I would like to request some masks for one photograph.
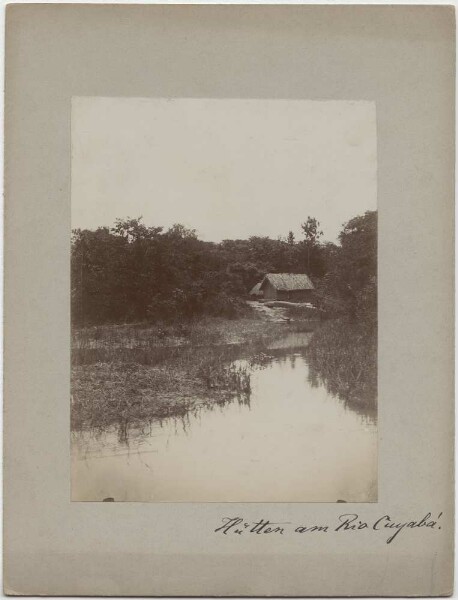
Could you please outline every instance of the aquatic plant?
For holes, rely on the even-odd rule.
[[[376,326],[373,321],[362,320],[355,322],[345,319],[341,319],[328,322],[316,331],[305,351],[305,355],[309,366],[309,382],[315,386],[323,384],[331,394],[338,397],[356,410],[363,410],[374,411],[377,404],[377,335]]]
[[[147,326],[143,324],[90,327],[73,331],[72,365],[72,388],[71,424],[73,430],[89,429],[102,430],[112,426],[119,427],[120,439],[125,439],[129,430],[149,421],[175,417],[180,418],[204,406],[220,406],[235,400],[249,404],[252,370],[268,364],[272,359],[272,352],[268,348],[272,341],[311,326],[307,322],[273,323],[255,319],[243,319],[233,322],[217,318],[208,318],[201,321],[170,325]]]

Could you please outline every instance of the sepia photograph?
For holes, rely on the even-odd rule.
[[[4,524],[4,593],[10,595],[70,597],[274,597],[293,598],[442,597],[452,595],[454,582],[454,273],[456,8],[428,5],[190,4],[11,4],[5,12],[5,65]]]
[[[72,501],[115,502],[378,502],[377,345],[377,155],[376,104],[365,100],[314,100],[100,97],[73,97],[71,121],[71,493]]]

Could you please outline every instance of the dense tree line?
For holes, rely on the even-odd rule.
[[[327,271],[317,284],[317,301],[328,314],[347,314],[353,318],[357,317],[376,320],[377,310],[377,215],[376,211],[368,211],[362,216],[355,217],[345,224],[339,235],[339,245],[332,247],[327,257]]]
[[[177,224],[165,231],[162,227],[146,226],[141,219],[117,220],[113,228],[101,227],[94,231],[77,229],[72,232],[71,265],[72,293],[72,320],[75,325],[167,320],[179,317],[187,319],[206,314],[234,317],[242,310],[243,301],[252,286],[268,272],[308,273],[317,286],[317,303],[329,313],[376,314],[376,239],[377,225],[375,212],[368,212],[363,216],[356,217],[345,225],[339,237],[339,244],[321,243],[320,222],[310,217],[302,224],[303,238],[296,241],[292,231],[285,237],[276,239],[254,236],[246,240],[225,240],[219,243],[205,242],[198,239],[196,232]]]

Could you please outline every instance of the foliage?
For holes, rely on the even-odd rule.
[[[375,320],[377,311],[377,212],[368,210],[364,215],[353,218],[346,224],[339,236],[340,246],[327,246],[327,263],[329,267],[327,272],[318,285],[318,295],[321,305],[330,314],[349,314],[352,318],[363,317]]]
[[[286,242],[291,245],[294,245],[295,241],[295,237],[293,232],[291,231],[289,231]]]
[[[246,307],[243,301],[250,289],[268,272],[308,273],[318,288],[318,300],[325,312],[373,315],[376,311],[376,212],[353,218],[344,227],[339,238],[339,245],[320,242],[322,232],[318,221],[310,216],[302,226],[304,240],[296,241],[291,230],[283,240],[255,235],[245,240],[224,240],[219,243],[199,241],[196,231],[177,223],[165,231],[161,226],[146,226],[140,218],[117,219],[112,228],[101,227],[94,231],[77,229],[72,232],[71,276],[72,286],[72,322],[77,326],[123,323],[189,320],[207,315],[235,318],[244,314]]]
[[[269,357],[262,353],[272,341],[299,329],[297,323],[283,324],[254,319],[242,319],[234,323],[221,318],[208,317],[189,324],[151,325],[105,325],[81,329],[73,331],[72,364],[72,393],[71,422],[73,430],[94,429],[101,431],[111,426],[117,426],[124,437],[129,426],[155,419],[184,416],[190,411],[198,410],[201,405],[210,406],[235,400],[249,402],[251,389],[250,374],[256,364]],[[252,358],[250,364],[234,361]]]
[[[315,218],[308,216],[306,222],[301,225],[302,230],[305,238],[304,242],[307,253],[307,272],[310,273],[311,254],[312,256],[315,249],[316,250],[320,237],[323,235],[323,231],[319,230],[320,224]]]
[[[316,330],[306,350],[306,355],[309,368],[309,380],[314,387],[322,383],[332,395],[337,396],[354,409],[369,412],[376,409],[377,395],[377,333],[375,324],[367,321],[352,322],[345,318],[330,321]]]
[[[317,244],[320,238],[324,233],[319,229],[320,225],[316,218],[308,216],[306,222],[301,225],[304,234],[306,245],[311,247]]]

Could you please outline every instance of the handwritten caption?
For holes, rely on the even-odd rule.
[[[386,514],[374,520],[364,521],[357,513],[347,513],[339,515],[334,522],[323,524],[294,524],[290,522],[274,522],[264,518],[257,521],[247,521],[241,517],[222,517],[222,524],[215,529],[215,533],[226,535],[244,535],[248,534],[261,535],[309,534],[348,533],[353,533],[364,530],[374,531],[387,535],[386,543],[391,544],[403,530],[425,528],[441,530],[440,521],[442,512],[433,518],[429,512],[420,519],[407,521],[397,520]]]

